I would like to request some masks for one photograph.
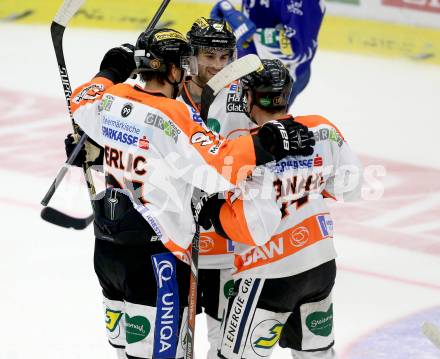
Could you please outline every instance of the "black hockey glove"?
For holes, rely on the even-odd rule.
[[[123,82],[127,80],[132,71],[136,68],[134,57],[134,51],[135,49],[133,45],[127,43],[117,47],[113,48],[108,51],[104,56],[100,66],[100,72],[96,76],[100,76],[110,79],[114,84]]]
[[[218,222],[219,222],[219,215],[222,204],[225,203],[225,199],[220,199],[217,193],[210,196],[206,196],[202,201],[198,219],[199,224],[203,229],[207,230],[211,228],[211,226]]]
[[[264,124],[260,129],[258,133],[261,143],[265,150],[269,152],[274,156],[277,161],[287,156],[309,156],[313,154],[313,147],[315,144],[314,134],[305,126],[291,119],[285,119],[287,120],[274,121],[270,121]]]
[[[72,164],[73,165],[78,167],[82,167],[83,163],[87,162],[90,164],[95,165],[93,164],[99,165],[103,163],[103,149],[95,142],[89,138],[88,138]],[[79,134],[68,134],[64,141],[65,143],[65,151],[68,158],[75,148],[80,139],[82,134],[78,133]]]

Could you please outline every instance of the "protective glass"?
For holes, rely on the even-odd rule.
[[[185,77],[190,76],[197,76],[198,74],[198,64],[197,57],[195,56],[182,56],[181,58],[180,65],[182,69],[183,69],[185,73]]]

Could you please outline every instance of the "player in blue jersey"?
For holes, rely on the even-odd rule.
[[[310,0],[304,1],[296,0],[242,0],[242,11],[236,10],[228,0],[221,0],[213,7],[210,17],[216,19],[225,19],[231,26],[237,39],[238,57],[251,53],[257,54],[260,58],[281,60],[288,69],[295,82],[289,101],[290,106],[298,94],[302,92],[309,82],[311,71],[311,62],[316,52],[318,35],[325,11],[324,0]]]

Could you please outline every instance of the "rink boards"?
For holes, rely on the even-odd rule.
[[[420,62],[435,64],[440,64],[440,29],[406,25],[394,22],[362,19],[356,16],[355,7],[351,8],[355,17],[339,16],[334,16],[334,7],[347,5],[334,4],[335,2],[348,3],[349,6],[356,6],[360,0],[334,1],[328,3],[328,13],[325,18],[319,40],[320,48],[330,50],[388,57],[398,57]],[[159,0],[140,1],[134,0],[118,1],[88,0],[71,22],[71,26],[125,30],[142,30],[151,18],[159,5]],[[23,0],[19,2],[12,0],[5,0],[0,9],[0,21],[27,24],[45,24],[51,21],[61,1]],[[208,15],[214,1],[200,1],[173,1],[164,14],[159,25],[175,28],[184,33],[188,30],[196,17]],[[430,14],[425,16],[434,16]]]

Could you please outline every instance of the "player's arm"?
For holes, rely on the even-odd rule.
[[[98,74],[90,81],[77,88],[72,94],[71,99],[71,106],[75,121],[87,134],[91,138],[96,142],[101,145],[101,133],[98,113],[102,97],[106,91],[115,84],[125,81],[136,66],[134,60],[134,47],[129,44],[124,44],[119,47],[110,49],[103,57]]]
[[[240,11],[234,8],[234,6],[227,0],[221,0],[216,3],[210,13],[210,18],[218,20],[226,20],[233,30],[237,43],[237,49],[240,57],[251,53],[256,54],[256,49],[252,39],[253,35],[256,31],[256,27],[254,23]]]
[[[186,181],[210,194],[232,189],[249,175],[255,167],[291,155],[301,155],[305,152],[313,152],[314,141],[313,134],[304,126],[290,119],[269,122],[262,126],[256,135],[247,135],[231,140],[226,139],[217,134],[210,131],[191,120],[188,109],[184,104],[178,103],[178,112],[167,117],[176,119],[177,124],[183,131],[187,138],[182,145],[187,149],[178,150],[184,153],[180,161],[180,166],[187,165],[187,170],[182,177]]]
[[[299,9],[292,9],[293,3],[289,0],[283,0],[281,5],[282,23],[283,29],[279,33],[279,37],[280,49],[283,54],[295,60],[298,64],[302,64],[308,62],[312,59],[316,49],[319,31],[321,26],[325,11],[324,2],[319,0],[311,0],[302,2],[302,7]]]
[[[203,225],[208,227],[212,224],[215,230],[219,235],[237,242],[252,246],[265,244],[273,235],[281,222],[281,212],[277,204],[271,175],[254,177],[247,180],[238,188],[223,195],[211,197],[202,211]]]
[[[81,151],[72,164],[81,167],[85,161],[91,164],[102,164],[103,154],[99,116],[99,107],[105,91],[115,84],[125,81],[135,67],[133,55],[133,46],[129,44],[124,44],[119,47],[110,49],[104,56],[100,66],[100,70],[92,80],[80,86],[74,90],[71,96],[71,106],[75,121],[79,125],[81,129],[78,134],[68,134],[65,140],[65,147],[67,158],[72,153],[84,130],[89,137]]]

